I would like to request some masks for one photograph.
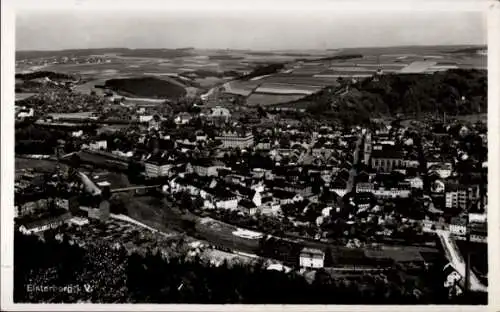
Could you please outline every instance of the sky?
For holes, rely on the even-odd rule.
[[[454,10],[426,6],[411,10],[407,7],[390,7],[378,6],[373,9],[354,9],[348,6],[328,5],[316,7],[295,1],[295,4],[269,7],[261,5],[241,7],[214,6],[205,8],[189,9],[185,7],[167,8],[163,6],[145,6],[135,9],[130,4],[111,8],[105,6],[93,7],[72,6],[49,8],[22,7],[16,11],[16,50],[49,50],[116,47],[139,48],[180,48],[184,47],[270,50],[291,49],[326,49],[410,45],[486,44],[486,13],[474,6]],[[147,1],[134,1],[136,6]]]

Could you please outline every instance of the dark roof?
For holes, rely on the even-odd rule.
[[[163,158],[161,154],[157,154],[153,155],[148,159],[144,162],[153,164],[158,165],[172,164],[174,162],[170,160],[169,161],[168,156]]]
[[[451,192],[458,191],[459,189],[459,184],[454,182],[448,181],[446,181],[445,184],[445,191],[447,192]]]
[[[336,189],[341,188],[343,189],[347,187],[347,181],[339,177],[337,177],[332,181],[330,183],[330,188]]]
[[[277,189],[273,191],[273,196],[280,199],[293,198],[295,195],[295,193],[279,189]]]
[[[229,188],[229,187],[221,185],[220,186],[219,182],[215,188],[206,188],[205,190],[206,192],[211,194],[216,198],[222,200],[235,198],[236,196]]]
[[[356,179],[359,181],[368,182],[369,178],[369,174],[366,172],[365,171],[361,171],[357,176]]]
[[[311,187],[311,185],[295,183],[285,183],[285,187],[292,187],[290,188],[298,190],[302,189],[305,189],[309,187]]]
[[[348,180],[350,175],[348,171],[342,170],[338,172],[335,179],[337,179]]]
[[[360,188],[373,188],[374,186],[374,184],[373,183],[363,182],[358,182],[356,186]]]
[[[239,202],[239,206],[240,206],[247,209],[256,208],[256,206],[253,202],[253,201],[245,199],[244,199]]]
[[[274,173],[277,175],[290,176],[295,175],[299,175],[300,173],[299,168],[295,166],[283,166],[281,167],[277,167],[274,169]]]
[[[444,274],[447,276],[454,272],[456,272],[460,274],[452,265],[450,265],[446,266],[443,270]]]
[[[238,184],[234,185],[232,185],[231,188],[235,191],[244,196],[250,197],[251,196],[255,195],[255,191],[248,187],[243,186]]]
[[[471,234],[487,236],[487,223],[471,223],[470,226]]]
[[[211,182],[211,178],[196,176],[191,174],[189,175],[185,175],[184,177],[180,177],[176,179],[176,182],[182,185],[191,185],[200,188],[208,188]]]
[[[450,223],[453,225],[466,225],[467,221],[465,218],[458,217],[454,217],[452,218]]]
[[[392,159],[402,159],[404,156],[404,152],[401,150],[390,148],[384,148],[380,150],[373,150],[371,156],[373,158]]]
[[[262,202],[263,204],[268,202],[272,202],[273,200],[273,196],[267,196],[262,198]]]

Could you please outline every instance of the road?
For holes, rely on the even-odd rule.
[[[361,144],[363,140],[363,134],[359,134],[355,149],[353,153],[353,167],[349,172],[349,179],[347,183],[347,192],[351,192],[353,190],[355,182],[355,178],[357,175],[357,171],[355,167],[359,162],[359,154],[361,146]]]
[[[450,232],[445,230],[436,230],[436,233],[439,237],[445,250],[446,256],[455,269],[456,269],[461,276],[465,277],[466,269],[466,264],[457,246],[451,237]],[[476,291],[487,292],[487,287],[480,282],[472,270],[470,273],[470,284],[471,290]]]

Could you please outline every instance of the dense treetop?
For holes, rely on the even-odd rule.
[[[63,235],[61,241],[55,240],[54,233],[46,232],[43,241],[34,236],[26,236],[16,232],[15,237],[14,302],[61,302],[130,303],[137,302],[146,303],[232,303],[347,304],[363,303],[368,304],[384,303],[389,304],[409,304],[434,302],[447,303],[446,296],[444,288],[428,289],[418,280],[405,277],[405,272],[396,270],[378,274],[363,274],[350,277],[344,275],[335,277],[326,270],[320,270],[309,279],[296,273],[286,273],[266,270],[261,263],[250,265],[224,263],[217,267],[200,258],[187,259],[180,257],[165,259],[159,254],[150,253],[141,255],[135,253],[127,254],[124,248],[114,249],[107,245],[96,242],[81,247],[73,243]],[[73,293],[61,292],[29,292],[26,285],[56,286],[79,285],[82,290]],[[430,277],[443,271],[439,266],[434,272],[428,272]],[[90,291],[85,291],[85,284]]]
[[[341,79],[342,87],[337,94],[328,89],[296,102],[297,105],[309,104],[309,112],[315,115],[329,116],[343,121],[358,122],[366,122],[371,118],[386,116],[396,116],[400,114],[413,117],[419,114],[439,114],[458,115],[482,113],[487,113],[487,76],[485,71],[456,69],[427,75],[419,74],[395,74],[383,75],[375,79],[371,78],[355,83]]]

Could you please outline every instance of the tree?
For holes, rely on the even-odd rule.
[[[192,209],[193,205],[193,201],[190,194],[186,191],[185,191],[181,193],[180,198],[180,208],[183,210],[187,210]]]
[[[199,196],[197,196],[192,203],[192,208],[194,211],[198,211],[203,208],[204,204],[204,200]]]

